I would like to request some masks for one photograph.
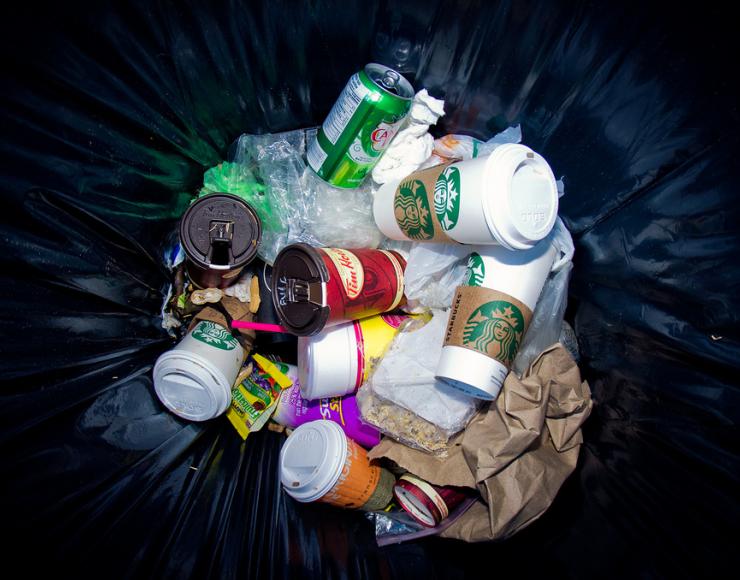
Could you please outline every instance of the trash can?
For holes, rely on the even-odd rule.
[[[683,577],[716,573],[737,563],[732,537],[738,536],[738,465],[740,238],[737,81],[731,59],[734,43],[729,16],[713,5],[692,10],[641,3],[577,2],[425,2],[91,2],[42,5],[27,1],[2,20],[2,228],[0,324],[3,328],[0,421],[2,501],[7,569],[96,577],[218,578],[273,577],[463,577],[483,567],[524,577]],[[277,465],[281,436],[264,430],[243,442],[224,420],[190,424],[167,412],[154,395],[151,374],[157,356],[172,345],[159,316],[169,280],[161,254],[207,168],[219,163],[238,134],[275,132],[320,124],[349,75],[372,60],[393,66],[448,104],[438,130],[486,137],[520,122],[526,143],[545,156],[567,185],[560,212],[576,241],[575,265],[567,319],[574,325],[595,404],[576,471],[543,518],[504,542],[467,545],[435,538],[378,549],[372,527],[362,515],[292,502],[281,493]]]

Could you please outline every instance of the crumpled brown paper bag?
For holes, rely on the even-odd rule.
[[[386,438],[369,453],[371,458],[387,457],[403,468],[436,485],[452,485],[479,488],[482,498],[444,532],[440,536],[472,542],[506,538],[530,524],[545,512],[565,480],[575,468],[582,439],[580,427],[589,415],[593,405],[588,384],[582,380],[577,365],[562,345],[556,344],[545,350],[530,366],[521,379],[510,373],[496,402],[474,417],[465,431],[451,440],[449,456],[442,458],[409,448]]]

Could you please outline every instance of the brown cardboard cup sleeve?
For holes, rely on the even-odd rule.
[[[532,316],[532,312],[526,304],[511,296],[493,289],[479,286],[459,286],[453,300],[443,346],[458,346],[478,352],[498,361],[510,368]]]
[[[437,181],[441,174],[450,164],[442,164],[413,173],[401,181],[397,188],[393,199],[395,219],[402,232],[409,238],[413,240],[452,243],[457,243],[446,234],[435,212],[434,198]]]

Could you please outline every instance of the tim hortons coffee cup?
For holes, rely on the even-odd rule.
[[[400,254],[392,251],[367,249],[314,248],[306,244],[293,244],[283,249],[276,258],[272,273],[272,296],[276,311],[282,323],[290,332],[299,336],[310,336],[318,333],[325,327],[363,318],[394,310],[405,302],[404,291],[404,271],[407,264]]]

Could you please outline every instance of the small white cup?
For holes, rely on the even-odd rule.
[[[245,358],[245,351],[225,327],[210,321],[200,321],[183,339],[176,347],[162,354],[155,363],[153,374],[155,391],[159,399],[170,411],[179,416],[192,421],[204,421],[215,417],[225,412],[231,401],[231,389]]]
[[[547,239],[529,250],[514,252],[498,246],[487,246],[479,248],[477,253],[470,255],[468,284],[492,289],[512,297],[521,302],[533,311],[556,256],[556,249]],[[505,364],[480,352],[460,346],[444,345],[436,372],[436,377],[453,387],[472,397],[491,401],[496,398],[509,371]]]
[[[350,322],[329,328],[314,336],[298,338],[298,356],[299,378],[303,398],[310,400],[347,395],[354,392],[362,380],[362,352],[358,350],[358,343],[356,335],[358,325]]]
[[[382,185],[376,194],[373,208],[375,223],[386,236],[393,239],[422,241],[429,240],[428,231],[414,238],[409,237],[399,225],[397,215],[404,216],[404,210],[396,206],[396,191],[403,184],[406,192],[413,188],[416,204],[406,208],[415,224],[420,219],[432,220],[436,231],[459,243],[482,245],[497,244],[512,250],[525,250],[531,248],[550,233],[557,217],[558,197],[556,181],[550,166],[544,158],[522,144],[505,144],[498,147],[488,156],[454,163],[446,167],[436,179],[433,192],[429,191],[430,185],[419,187],[421,175],[435,175],[433,168],[413,173],[405,178]],[[433,241],[446,241],[439,237]]]

